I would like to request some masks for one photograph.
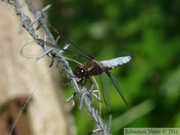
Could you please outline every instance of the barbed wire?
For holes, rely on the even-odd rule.
[[[25,2],[28,7],[29,11],[31,11],[35,17],[34,21],[27,15],[26,15],[24,10],[25,6],[20,4],[19,0],[0,0],[0,2],[3,1],[14,6],[15,8],[16,14],[20,16],[20,19],[19,32],[24,28],[26,29],[33,38],[37,44],[43,47],[44,51],[44,53],[40,55],[36,60],[40,59],[45,55],[51,56],[52,60],[52,61],[50,65],[52,67],[54,58],[58,59],[58,61],[62,63],[65,72],[67,76],[71,81],[72,85],[74,89],[74,93],[73,94],[67,101],[69,101],[73,99],[75,95],[78,95],[80,99],[80,104],[79,109],[81,110],[84,105],[86,106],[89,113],[95,121],[97,128],[89,132],[88,134],[92,134],[96,132],[103,135],[110,135],[110,130],[112,117],[110,114],[109,119],[109,123],[107,124],[104,123],[100,115],[98,110],[93,107],[91,102],[92,100],[92,96],[96,97],[98,100],[98,97],[94,95],[94,86],[92,85],[89,89],[77,82],[80,80],[74,75],[72,70],[68,62],[63,55],[63,50],[60,50],[55,47],[53,47],[47,46],[43,43],[38,40],[40,35],[36,34],[37,29],[34,28],[34,24],[38,24],[38,28],[42,28],[44,33],[44,41],[49,40],[50,40],[53,45],[56,46],[56,45],[58,41],[61,37],[57,37],[55,41],[55,39],[51,33],[46,23],[46,17],[45,12],[49,7],[50,9],[50,5],[48,5],[44,8],[41,10],[36,10],[32,5],[30,0],[25,0]],[[65,49],[68,48],[69,44],[68,46],[65,46]]]

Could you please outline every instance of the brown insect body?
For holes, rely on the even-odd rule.
[[[92,60],[90,61],[89,61],[83,65],[79,67],[77,67],[75,71],[75,75],[80,78],[84,78],[82,77],[89,78],[91,76],[99,75],[103,73],[104,72],[104,68],[103,70],[104,66],[102,64],[97,62],[93,60]]]

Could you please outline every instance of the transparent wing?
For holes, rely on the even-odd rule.
[[[100,84],[103,96],[104,101],[106,106],[109,112],[110,110],[110,94],[109,83],[107,77],[108,76],[104,73],[100,75],[99,76]]]
[[[115,78],[111,73],[106,70],[105,71],[106,73],[109,77],[116,89],[124,102],[128,108],[129,110],[130,108],[126,100],[125,99],[125,98],[119,85],[118,84],[118,83]]]
[[[111,69],[112,69],[121,65],[128,63],[132,58],[132,56],[123,56],[125,57],[120,57],[109,60],[106,60],[99,62],[104,65],[104,67]]]
[[[45,41],[41,39],[37,39],[37,41],[47,46],[47,47],[51,47],[61,51],[62,52],[67,52],[71,54],[75,54],[74,55],[82,57],[89,60],[90,59],[91,61],[91,57],[89,55],[85,55],[78,53],[74,51],[72,51],[68,49],[67,48],[72,44],[69,43],[68,45],[67,42],[63,48],[61,48],[58,46],[54,45],[51,43]]]

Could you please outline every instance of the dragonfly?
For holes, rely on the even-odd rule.
[[[90,60],[81,66],[76,68],[75,73],[75,75],[79,78],[85,78],[89,80],[92,84],[92,82],[90,77],[93,76],[100,75],[105,72],[112,82],[122,99],[128,108],[130,108],[122,92],[118,83],[115,78],[110,71],[111,70],[124,64],[128,63],[132,58],[132,56],[122,56],[124,57],[120,57],[108,60],[100,61],[101,62],[94,60],[95,59]],[[103,95],[104,101],[109,111],[109,95],[106,94],[109,93],[106,88],[103,88],[102,93],[103,91]],[[101,85],[103,85],[102,83]]]
[[[110,71],[111,70],[127,63],[132,60],[132,56],[127,56],[119,57],[108,60],[98,61],[93,58],[93,57],[88,54],[75,44],[70,41],[64,37],[68,42],[73,45],[79,50],[83,53],[81,54],[78,53],[78,55],[83,57],[87,59],[87,62],[84,64],[80,66],[79,66],[75,69],[74,73],[77,77],[81,79],[80,81],[82,81],[84,79],[88,80],[91,84],[93,83],[91,79],[92,76],[95,76],[100,75],[104,73],[109,77],[117,91],[121,97],[127,107],[130,109],[130,108],[126,100],[118,83],[113,75]],[[104,88],[102,89],[103,97],[104,101],[109,111],[109,101],[110,103],[109,95],[106,94],[110,92]],[[45,41],[41,39],[37,39],[38,42],[42,44],[44,44],[48,46],[56,48],[60,50],[69,51],[67,52],[72,52],[72,51],[58,47],[54,45],[51,43]],[[73,53],[75,53],[74,51]]]

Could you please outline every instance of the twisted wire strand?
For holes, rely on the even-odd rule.
[[[51,54],[47,56],[51,56],[53,62],[54,55],[62,64],[65,72],[68,78],[70,79],[75,92],[74,93],[68,100],[68,101],[74,98],[75,95],[79,95],[80,100],[80,104],[79,109],[81,110],[84,105],[87,107],[88,111],[96,123],[97,129],[91,131],[89,134],[92,134],[96,132],[103,135],[110,135],[110,131],[111,123],[112,116],[110,115],[108,124],[105,124],[99,114],[98,110],[93,107],[91,102],[92,96],[92,91],[94,91],[94,86],[89,89],[87,89],[84,85],[83,87],[78,84],[78,78],[76,78],[68,62],[63,55],[58,49],[51,47],[45,47],[45,45],[37,41],[38,37],[39,37],[36,33],[36,29],[34,28],[34,24],[38,23],[39,24],[41,28],[43,28],[45,35],[45,39],[47,35],[47,39],[51,40],[52,44],[56,44],[59,37],[58,37],[56,41],[48,28],[46,24],[46,16],[44,12],[45,11],[51,6],[49,5],[45,7],[45,8],[40,11],[34,9],[30,1],[30,0],[25,1],[28,6],[29,10],[33,13],[36,18],[32,21],[30,17],[24,13],[24,5],[20,5],[20,4],[19,0],[12,0],[14,1],[6,0],[0,0],[6,2],[14,6],[15,8],[16,13],[20,16],[20,20],[19,33],[21,30],[23,26],[26,29],[36,42],[38,44],[43,47],[44,51],[44,55],[40,54],[43,56],[38,58],[40,59],[46,54]]]

